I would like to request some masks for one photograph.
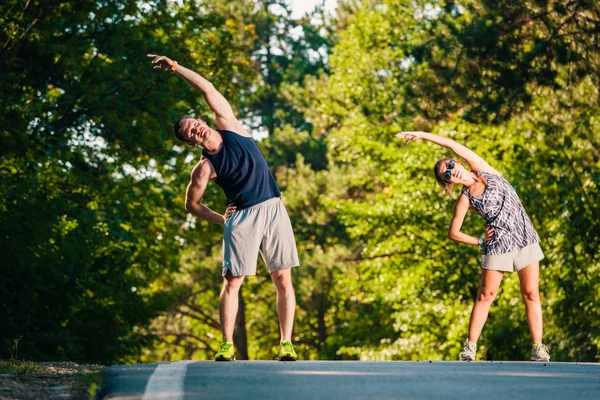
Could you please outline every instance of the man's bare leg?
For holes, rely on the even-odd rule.
[[[296,305],[295,294],[291,279],[291,268],[283,270],[275,271],[271,275],[276,288],[277,295],[276,298],[276,305],[280,327],[281,339],[283,341],[291,341]]]
[[[224,341],[233,343],[233,334],[239,303],[239,290],[244,279],[244,276],[240,276],[236,277],[232,276],[231,271],[228,271],[224,279],[223,287],[220,295],[219,310],[221,329]]]

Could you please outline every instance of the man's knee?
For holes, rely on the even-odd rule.
[[[291,278],[291,269],[282,270],[276,271],[271,274],[274,283],[278,290],[285,290],[283,291],[293,290],[293,286]]]
[[[231,292],[234,291],[238,291],[242,284],[244,279],[244,276],[232,276],[230,271],[229,270],[224,278],[224,287],[227,291]]]

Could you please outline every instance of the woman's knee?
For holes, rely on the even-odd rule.
[[[532,302],[538,302],[540,301],[539,290],[536,286],[532,288],[523,288],[521,291],[522,296],[525,301]]]
[[[487,302],[492,302],[496,296],[497,292],[498,291],[490,289],[484,287],[479,290],[478,297],[478,301]]]

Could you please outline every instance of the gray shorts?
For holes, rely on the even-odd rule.
[[[535,243],[521,249],[507,253],[495,255],[483,255],[481,260],[482,268],[490,270],[494,270],[508,272],[515,272],[520,270],[527,266],[543,259],[544,256],[540,247],[539,243]]]
[[[294,236],[290,220],[284,205],[280,198],[273,198],[246,209],[236,211],[227,220],[224,227],[223,254],[223,277],[230,269],[233,276],[256,275],[256,270],[258,252],[260,252],[270,272],[291,268],[300,265]]]

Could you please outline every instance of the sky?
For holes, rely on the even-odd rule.
[[[292,18],[298,18],[304,15],[305,13],[314,9],[316,5],[320,4],[324,0],[287,0],[292,8]],[[330,13],[334,11],[336,6],[337,0],[325,0],[326,10]]]

